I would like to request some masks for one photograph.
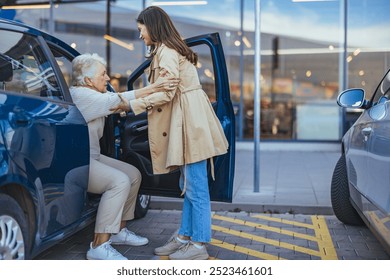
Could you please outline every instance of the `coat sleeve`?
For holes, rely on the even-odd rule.
[[[176,89],[171,91],[159,92],[154,93],[142,98],[135,99],[130,101],[131,110],[133,111],[135,115],[139,114],[147,110],[147,111],[152,110],[154,106],[158,106],[169,102],[173,99],[176,93]],[[168,75],[174,77],[179,77],[179,56],[177,52],[164,46],[160,53],[156,54],[155,60],[157,58],[159,65],[159,70],[164,69],[168,71]]]

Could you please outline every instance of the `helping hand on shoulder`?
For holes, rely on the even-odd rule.
[[[176,89],[180,81],[180,79],[172,76],[171,75],[166,69],[162,69],[159,73],[159,78],[152,84],[154,93],[155,92],[168,91],[172,91]]]

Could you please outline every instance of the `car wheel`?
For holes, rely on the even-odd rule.
[[[28,241],[28,237],[27,222],[23,211],[16,201],[11,197],[4,194],[0,194],[0,260],[15,260],[26,259],[26,252]]]
[[[135,219],[138,219],[144,217],[148,211],[151,199],[151,196],[147,195],[140,195],[139,193],[137,200],[135,210]]]
[[[353,225],[364,225],[363,221],[356,210],[353,206],[350,200],[350,195],[348,178],[346,166],[346,161],[344,153],[338,161],[335,167],[332,178],[331,187],[331,201],[333,210],[336,217],[342,222],[346,224]]]

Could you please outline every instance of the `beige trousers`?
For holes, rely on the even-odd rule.
[[[134,214],[138,191],[140,186],[142,177],[138,169],[131,165],[121,161],[102,155],[101,154],[99,160],[90,158],[90,172],[89,177],[88,192],[102,194],[98,209],[95,227],[95,233],[118,233],[120,229],[121,220],[126,221],[134,219]]]

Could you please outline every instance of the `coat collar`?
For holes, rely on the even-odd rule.
[[[163,49],[166,48],[166,45],[162,43],[156,50],[151,62],[151,63],[148,70],[147,68],[148,81],[151,82],[152,76],[156,68],[159,68],[159,62],[157,58],[156,57],[160,55]]]

